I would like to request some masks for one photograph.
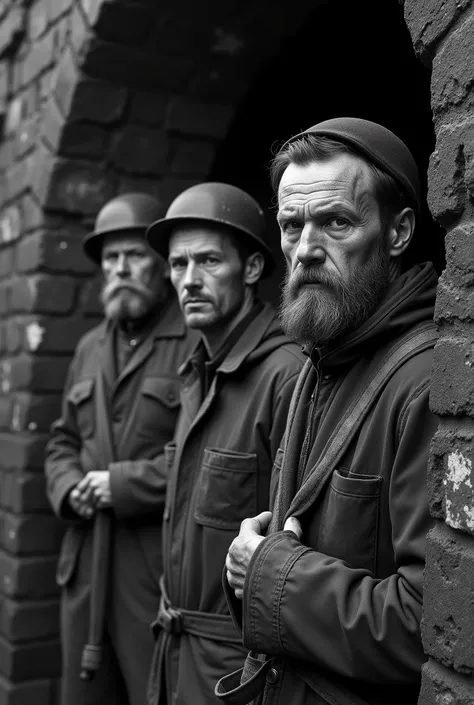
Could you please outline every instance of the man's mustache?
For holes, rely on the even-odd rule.
[[[323,270],[312,267],[298,267],[292,274],[288,273],[287,278],[287,285],[294,294],[296,292],[302,287],[306,285],[314,285],[319,284],[327,286],[331,288],[337,288],[339,283],[334,275],[328,273]]]
[[[113,281],[105,285],[103,292],[103,296],[109,299],[116,295],[116,294],[122,290],[127,290],[139,294],[145,295],[149,292],[146,288],[135,282],[131,281]]]

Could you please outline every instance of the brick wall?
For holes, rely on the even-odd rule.
[[[242,0],[195,2],[191,0],[22,0],[0,0],[0,705],[54,705],[60,668],[58,633],[58,593],[53,576],[62,529],[50,512],[44,493],[43,452],[49,426],[58,413],[60,396],[70,356],[80,335],[98,320],[97,277],[81,251],[80,240],[99,207],[114,194],[130,190],[150,191],[167,202],[182,189],[206,177],[212,165],[216,145],[223,139],[237,106],[261,64],[278,49],[281,38],[296,31],[307,10],[319,3],[306,0],[279,2]]]
[[[441,0],[406,0],[404,10],[416,52],[425,63],[432,66],[432,107],[437,139],[429,170],[429,202],[432,213],[446,229],[446,267],[439,284],[436,312],[441,338],[436,348],[432,377],[431,406],[440,418],[439,427],[432,444],[429,472],[430,512],[439,520],[428,536],[427,559],[424,584],[423,644],[430,659],[424,670],[420,705],[466,705],[474,702],[474,374],[474,119],[474,4],[468,0],[448,2]]]

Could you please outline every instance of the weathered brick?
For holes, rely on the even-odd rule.
[[[11,6],[7,14],[2,21],[2,31],[0,34],[0,56],[8,55],[13,52],[18,45],[24,33],[23,25],[24,21],[24,8]]]
[[[51,508],[48,500],[46,496],[44,475],[37,473],[27,473],[23,471],[10,471],[2,470],[0,473],[0,504],[6,509],[18,514],[23,513],[41,513],[50,512]]]
[[[14,255],[15,253],[13,247],[8,247],[0,251],[0,278],[10,277],[14,270]]]
[[[472,256],[472,252],[474,240],[474,227],[473,223],[464,223],[463,226],[456,227],[447,234],[445,239],[447,272],[446,277],[452,285],[461,289],[465,287],[472,287],[474,284],[474,261]],[[468,296],[470,292],[466,290],[462,296]],[[437,306],[438,312],[442,312],[441,307]]]
[[[89,23],[94,26],[96,23],[103,6],[105,0],[80,0],[80,3],[87,18]]]
[[[70,120],[85,120],[102,124],[111,124],[121,119],[125,109],[128,92],[125,86],[94,78],[84,77],[77,79],[68,102],[63,97],[62,108],[64,114],[68,116]]]
[[[30,193],[24,195],[20,201],[21,223],[21,232],[26,233],[41,226],[44,221],[44,215],[42,210],[37,202]]]
[[[0,315],[8,313],[10,310],[10,305],[11,285],[10,281],[0,283]]]
[[[165,168],[168,151],[168,140],[165,133],[159,130],[141,126],[127,125],[116,137],[111,148],[110,155],[112,162],[120,169],[129,173],[144,174],[162,174]]]
[[[411,35],[416,53],[422,58],[427,59],[431,56],[436,46],[456,20],[461,16],[463,12],[470,4],[470,0],[456,0],[448,3],[444,0],[406,0],[404,7],[405,20]]]
[[[442,666],[431,660],[422,668],[422,685],[418,705],[471,705],[474,701],[474,685],[472,677],[464,676],[460,675],[453,671]]]
[[[17,645],[13,645],[0,637],[0,671],[14,682],[37,678],[54,677],[60,675],[60,645],[57,640],[28,643]]]
[[[432,82],[432,106],[435,120],[439,120],[440,116],[450,109],[462,104],[463,111],[468,111],[474,103],[474,76],[471,69],[474,58],[474,45],[472,39],[474,35],[474,14],[471,13],[459,28],[449,34],[442,48],[436,55],[433,61]]]
[[[424,575],[424,612],[422,622],[422,638],[425,652],[446,666],[451,667],[462,673],[474,674],[474,643],[472,639],[474,628],[474,552],[474,543],[472,539],[452,530],[440,523],[427,535],[426,564]]]
[[[445,520],[450,526],[468,533],[474,533],[474,478],[472,470],[473,454],[474,429],[471,421],[465,420],[462,424],[448,419],[443,419],[432,441],[429,464],[428,483],[430,510],[433,516]]]
[[[22,123],[16,137],[16,157],[21,158],[28,152],[32,150],[36,144],[38,138],[39,128],[38,115],[33,115]]]
[[[95,271],[95,266],[85,255],[82,248],[82,238],[79,234],[71,235],[63,231],[58,232],[50,231],[40,231],[22,239],[17,248],[16,266],[19,272],[47,271],[56,272],[67,272],[80,275],[90,274]]]
[[[71,354],[74,350],[79,339],[92,327],[93,323],[89,320],[81,318],[61,319],[54,317],[45,318],[40,316],[37,320],[29,322],[26,326],[26,334],[28,334],[28,327],[30,325],[32,344],[27,343],[27,347],[37,352],[55,354]]]
[[[18,352],[22,348],[24,337],[24,331],[22,325],[14,318],[9,318],[6,322],[5,330],[6,344],[6,351],[11,354]]]
[[[451,284],[452,280],[445,272],[440,278],[438,286],[435,310],[435,319],[438,324],[455,324],[458,322],[474,322],[474,289],[464,288],[460,288]],[[471,263],[472,271],[471,276],[474,276],[474,263]]]
[[[55,48],[55,34],[51,30],[33,43],[29,51],[23,64],[23,84],[29,84],[35,78],[49,67],[53,63]]]
[[[60,392],[63,388],[69,362],[68,357],[32,356],[23,354],[13,359],[10,364],[9,389],[14,390],[28,390],[35,393],[49,392]]]
[[[4,210],[0,220],[0,241],[2,244],[9,243],[18,239],[23,229],[23,221],[22,214],[18,206],[15,203]]]
[[[80,74],[72,50],[67,47],[56,67],[53,82],[53,94],[57,101],[60,108],[65,116],[69,113],[76,89]]]
[[[64,531],[62,526],[57,519],[52,516],[35,515],[27,516],[21,516],[5,512],[0,540],[0,546],[10,554],[22,556],[27,555],[31,556],[58,553]]]
[[[198,183],[199,179],[191,178],[165,177],[158,182],[157,187],[158,192],[165,203],[171,203],[172,200],[184,190]]]
[[[55,22],[62,14],[66,13],[70,10],[74,0],[42,0],[45,1],[48,7],[48,17],[50,22]]]
[[[474,363],[474,345],[466,339],[445,338],[440,340],[435,347],[432,371],[432,384],[430,398],[431,408],[435,413],[448,416],[459,415],[474,416],[474,376],[472,367]]]
[[[31,185],[32,175],[33,169],[36,165],[36,159],[37,149],[19,162],[15,162],[7,171],[6,175],[7,195],[8,200],[12,200],[15,199],[24,193]]]
[[[202,135],[218,139],[222,139],[226,134],[231,120],[233,116],[233,108],[222,105],[214,105],[192,102],[180,97],[174,100],[169,106],[167,113],[166,127],[171,130],[193,135]]]
[[[12,282],[10,301],[10,306],[12,311],[36,312],[46,314],[52,313],[61,314],[69,313],[73,309],[76,297],[76,283],[73,278],[39,274],[27,277],[17,278]]]
[[[138,89],[178,92],[184,89],[194,66],[193,58],[185,56],[160,56],[158,61],[155,57],[146,55],[141,49],[112,43],[93,37],[90,41],[84,56],[83,71],[89,75],[98,78],[119,83]]]
[[[20,683],[12,683],[6,679],[0,676],[0,702],[3,705],[50,705],[59,701],[55,697],[55,681],[50,679],[36,680],[31,680]]]
[[[42,473],[44,468],[44,454],[46,443],[48,439],[48,434],[26,433],[22,434],[18,433],[0,433],[0,441],[2,452],[0,459],[0,467],[25,469]]]
[[[169,96],[165,94],[154,92],[139,91],[132,96],[129,115],[129,121],[132,123],[150,125],[157,125],[163,121],[165,116],[167,106],[170,100]]]
[[[55,159],[48,188],[43,195],[45,208],[69,213],[90,214],[96,214],[105,203],[114,195],[116,188],[116,178],[111,174],[105,172],[102,166],[94,163],[65,159]]]
[[[102,4],[100,15],[99,13],[97,20],[93,26],[98,36],[110,42],[116,42],[120,44],[137,45],[145,41],[149,35],[154,23],[154,13],[151,8],[144,5],[124,2],[118,3],[108,0]]]
[[[432,215],[438,220],[442,221],[447,218],[455,218],[463,212],[466,201],[466,192],[464,186],[465,162],[463,142],[461,138],[461,132],[460,127],[444,126],[437,131],[436,149],[431,156],[428,174],[428,202]]]
[[[59,630],[59,606],[57,600],[49,600],[32,602],[26,601],[20,602],[3,598],[0,602],[0,634],[12,642],[28,641],[55,638]]]
[[[103,158],[106,151],[108,140],[108,131],[97,125],[87,123],[73,122],[69,122],[64,126],[58,146],[57,153],[60,155],[70,157],[79,157],[83,159],[87,159],[98,160]]]
[[[12,413],[12,402],[11,398],[4,396],[0,396],[0,429],[4,430],[8,430],[10,428]]]
[[[11,556],[0,550],[0,590],[8,597],[22,598],[34,600],[55,597],[59,591],[55,578],[57,556],[28,558]]]
[[[171,173],[183,176],[189,176],[204,177],[208,174],[214,159],[216,146],[213,142],[205,141],[190,141],[187,140],[179,142],[171,165]]]
[[[34,40],[41,36],[46,29],[48,22],[48,11],[47,4],[42,0],[38,0],[29,7],[27,18],[27,29],[28,37],[32,40]]]
[[[60,396],[55,394],[42,395],[40,396],[19,392],[15,396],[12,406],[12,413],[11,430],[17,432],[25,431],[42,432],[48,432],[53,421],[59,416],[60,410]]]
[[[84,284],[80,297],[79,310],[84,316],[103,317],[103,309],[100,300],[100,292],[102,284],[101,278],[96,277]]]
[[[87,44],[87,40],[91,37],[91,32],[79,3],[76,3],[73,7],[70,17],[69,28],[69,43],[77,57],[78,65],[81,65],[83,61],[83,53]]]

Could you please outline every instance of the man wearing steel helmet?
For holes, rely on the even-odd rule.
[[[179,382],[176,369],[192,346],[170,283],[166,263],[152,251],[145,239],[146,227],[165,212],[160,202],[147,194],[131,193],[117,197],[103,207],[96,218],[94,231],[83,240],[86,254],[101,267],[104,280],[101,297],[106,320],[84,336],[78,344],[70,369],[64,393],[61,418],[53,424],[45,465],[48,494],[55,513],[70,522],[63,544],[58,566],[58,583],[62,587],[61,622],[63,669],[61,705],[142,705],[146,698],[146,686],[153,645],[149,624],[156,613],[159,597],[161,525],[166,479],[163,469],[163,447],[172,437],[179,409]],[[98,653],[93,642],[82,657],[85,644],[90,642],[91,629],[99,631],[102,648],[97,670],[84,671],[95,676],[87,682],[80,679],[81,669]],[[96,614],[98,596],[104,590],[106,602],[104,614]],[[98,562],[92,557],[96,544],[101,549]],[[102,534],[104,521],[111,540]]]
[[[258,299],[257,282],[273,270],[273,256],[264,239],[265,219],[261,208],[247,193],[224,183],[202,183],[183,192],[172,203],[165,218],[150,227],[147,239],[169,261],[171,282],[175,287],[187,326],[200,331],[203,338],[180,371],[183,380],[182,406],[173,443],[166,447],[169,480],[163,530],[163,566],[162,599],[155,626],[157,643],[149,690],[149,704],[209,705],[217,701],[214,695],[215,681],[230,668],[237,668],[244,655],[239,634],[231,621],[222,589],[222,572],[227,551],[245,515],[269,508],[269,485],[273,459],[281,440],[293,388],[303,363],[300,348],[283,334],[273,308]]]
[[[241,624],[244,644],[253,652],[241,672],[230,674],[215,687],[223,702],[306,705],[321,703],[417,703],[423,654],[420,632],[425,536],[432,524],[428,509],[426,473],[430,441],[438,424],[428,405],[430,368],[436,335],[432,322],[437,278],[431,262],[409,267],[402,261],[413,236],[420,200],[417,167],[408,149],[395,135],[380,125],[352,117],[322,122],[286,143],[272,162],[272,179],[278,198],[278,219],[287,269],[281,313],[284,329],[303,344],[309,357],[297,385],[282,447],[277,460],[278,488],[271,512],[246,520],[226,559],[226,590],[236,620]]]

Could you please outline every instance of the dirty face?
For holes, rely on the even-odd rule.
[[[112,235],[106,237],[102,250],[102,258],[101,263],[104,280],[101,298],[107,318],[125,321],[146,317],[165,295],[166,289],[166,276],[164,263],[141,237],[125,234],[120,236]]]
[[[176,290],[186,324],[191,328],[206,330],[223,328],[241,311],[246,295],[244,264],[229,235],[200,224],[195,224],[176,228],[171,236],[169,244],[169,262],[171,282]]]
[[[282,306],[282,321],[286,331],[304,345],[322,345],[345,332],[358,327],[371,315],[388,287],[390,258],[388,239],[383,230],[379,208],[374,195],[369,167],[361,158],[343,153],[323,162],[314,162],[305,166],[290,164],[282,175],[278,195],[278,221],[281,233],[281,245],[287,267]]]

